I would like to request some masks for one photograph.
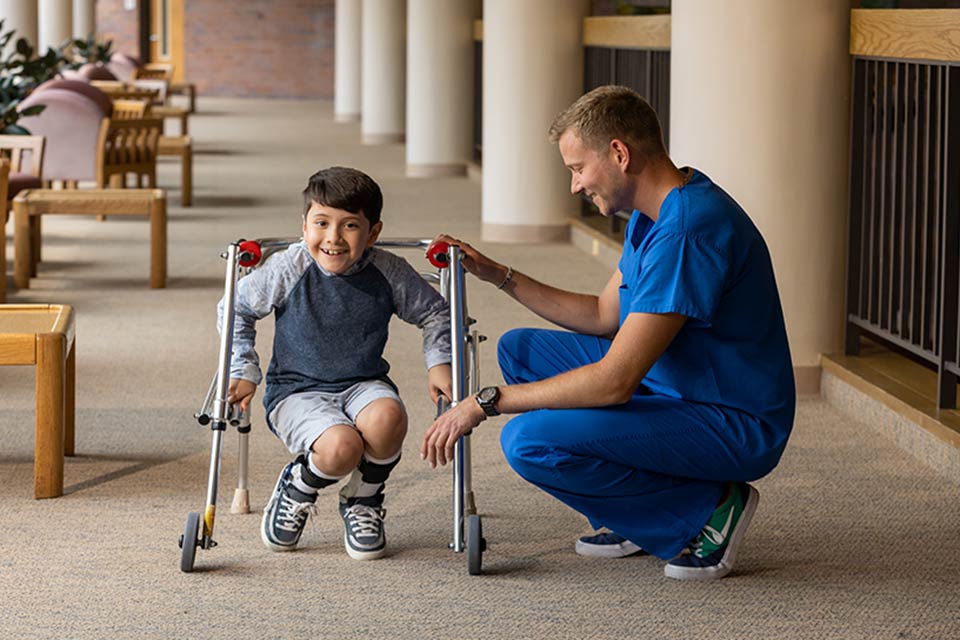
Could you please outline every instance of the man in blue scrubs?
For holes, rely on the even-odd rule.
[[[619,557],[647,552],[666,560],[665,576],[683,580],[721,579],[733,569],[738,546],[758,505],[759,493],[749,482],[768,474],[778,463],[792,427],[795,407],[794,380],[785,326],[770,257],[762,236],[740,206],[704,174],[693,168],[678,169],[666,154],[657,115],[643,98],[625,87],[606,86],[590,91],[557,117],[549,132],[571,174],[571,192],[590,198],[603,215],[632,210],[619,266],[598,297],[555,289],[488,258],[465,243],[443,235],[438,238],[462,247],[465,268],[565,330],[515,329],[499,340],[499,361],[507,386],[485,388],[438,418],[423,438],[421,453],[433,466],[450,460],[456,440],[490,415],[519,413],[502,430],[501,443],[508,462],[524,478],[578,511],[604,532],[577,540],[576,551],[587,556]]]

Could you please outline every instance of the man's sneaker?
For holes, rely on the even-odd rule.
[[[385,538],[384,523],[385,511],[382,506],[383,494],[365,498],[352,498],[341,502],[339,509],[344,525],[344,542],[346,550],[350,557],[357,560],[368,560],[383,557],[385,550]]]
[[[299,465],[299,461],[293,461],[285,466],[278,479],[273,495],[264,510],[261,529],[261,537],[266,546],[275,551],[290,551],[296,547],[303,531],[309,513],[315,510],[316,493],[310,495],[299,490],[293,483],[294,468]]]
[[[647,554],[642,548],[618,534],[611,532],[602,532],[595,535],[582,537],[577,540],[575,547],[576,553],[582,556],[609,558],[620,558],[634,555]]]
[[[691,553],[674,558],[665,566],[664,573],[668,577],[680,580],[708,580],[722,578],[733,570],[738,546],[744,535],[759,502],[759,495],[756,489],[746,483],[733,484],[730,497],[715,510],[697,538],[690,545]]]

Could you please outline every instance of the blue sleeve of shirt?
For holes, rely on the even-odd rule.
[[[712,322],[725,286],[729,265],[726,253],[708,245],[696,236],[680,232],[669,231],[651,234],[637,266],[637,273],[624,274],[625,287],[629,290],[626,297],[628,312],[659,313],[678,313],[708,325]]]

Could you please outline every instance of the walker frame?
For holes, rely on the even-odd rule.
[[[267,238],[232,242],[221,256],[226,262],[223,315],[217,368],[200,410],[194,416],[200,424],[211,428],[212,439],[205,507],[203,512],[189,512],[179,543],[181,551],[180,570],[186,573],[193,572],[197,548],[208,550],[218,545],[213,537],[224,434],[228,426],[236,428],[239,442],[238,481],[230,511],[234,514],[250,513],[248,482],[250,414],[227,402],[235,313],[236,284],[240,277],[249,273],[271,256],[297,242],[301,238]],[[467,315],[465,277],[460,248],[442,243],[433,244],[431,239],[405,239],[379,240],[375,245],[384,248],[429,250],[427,258],[437,268],[436,272],[420,273],[425,280],[439,286],[441,294],[450,306],[451,355],[453,406],[479,390],[479,343],[487,339],[472,328],[475,321]],[[453,534],[449,548],[458,553],[467,552],[469,575],[482,574],[482,555],[486,547],[482,532],[481,516],[477,514],[471,475],[470,433],[461,437],[455,445],[453,464]],[[449,407],[442,395],[437,408],[438,416]]]

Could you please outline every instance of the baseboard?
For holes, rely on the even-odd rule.
[[[917,410],[905,402],[889,394],[849,371],[825,359],[821,382],[821,396],[833,407],[875,430],[892,441],[903,450],[930,467],[947,480],[960,486],[960,435]]]
[[[817,396],[821,395],[821,386],[822,370],[820,366],[816,365],[812,366],[793,366],[795,382],[796,393],[801,396],[815,395]]]

